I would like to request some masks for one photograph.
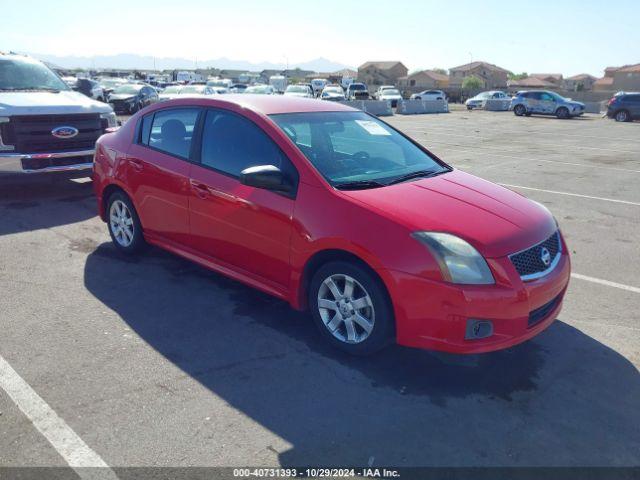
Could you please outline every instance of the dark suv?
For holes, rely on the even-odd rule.
[[[620,92],[609,100],[607,108],[607,116],[621,122],[625,122],[637,119],[640,119],[640,92]]]

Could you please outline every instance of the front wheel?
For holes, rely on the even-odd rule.
[[[393,339],[395,322],[392,308],[385,289],[380,280],[364,268],[354,263],[338,261],[327,263],[316,272],[311,281],[309,292],[309,304],[315,322],[324,338],[335,347],[353,355],[369,355],[382,349]]]
[[[565,107],[561,107],[557,109],[556,114],[557,118],[562,119],[566,119],[570,118],[569,110]]]
[[[514,107],[514,114],[517,116],[522,116],[526,114],[527,112],[525,107],[524,106],[524,105],[519,104]]]
[[[108,219],[107,219],[110,236],[115,246],[122,252],[128,254],[133,254],[138,252],[143,249],[146,244],[142,233],[142,229],[140,221],[136,211],[131,201],[125,193],[121,192],[115,192],[109,197],[108,204]]]

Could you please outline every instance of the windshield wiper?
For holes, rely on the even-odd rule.
[[[360,190],[365,189],[378,188],[386,186],[386,184],[371,180],[363,180],[359,181],[356,181],[340,183],[334,185],[335,188],[342,190]]]
[[[413,179],[420,178],[427,178],[436,176],[441,174],[447,172],[447,170],[439,170],[435,171],[431,170],[419,170],[421,171],[416,171],[400,176],[387,183],[387,185],[390,185],[399,183]]]

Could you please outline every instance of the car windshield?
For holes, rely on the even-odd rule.
[[[265,94],[270,92],[270,87],[266,86],[253,86],[245,89],[245,93]]]
[[[396,96],[400,95],[400,92],[396,89],[384,89],[381,94],[382,96],[386,96],[391,95]]]
[[[545,92],[552,97],[557,101],[566,101],[566,99],[557,93],[550,91]]]
[[[308,93],[309,89],[305,86],[296,85],[292,85],[294,86],[288,86],[285,91],[287,92],[302,93]]]
[[[483,92],[479,94],[474,98],[479,99],[487,99],[491,97],[492,93],[493,92]]]
[[[181,89],[180,93],[194,93],[201,94],[205,92],[205,86],[201,86],[197,85],[198,86],[191,85],[193,86],[185,86]]]
[[[373,186],[383,186],[420,171],[426,176],[445,172],[449,169],[442,165],[411,141],[395,130],[377,119],[363,112],[311,112],[307,113],[276,114],[270,116],[280,128],[298,147],[306,157],[330,184],[339,188],[369,188]]]
[[[169,86],[165,88],[162,93],[165,94],[173,94],[178,93],[181,91],[181,87],[177,86]]]
[[[112,93],[117,94],[130,94],[134,95],[138,93],[141,88],[141,86],[133,85],[123,85],[121,86],[115,87],[115,88]]]
[[[65,91],[70,90],[69,86],[59,77],[42,63],[25,58],[17,60],[11,59],[0,59],[0,90],[44,90]]]

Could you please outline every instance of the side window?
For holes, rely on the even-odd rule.
[[[180,109],[169,109],[157,111],[153,117],[149,138],[147,145],[152,148],[156,149],[181,158],[187,159],[189,156],[195,125],[198,117],[199,109],[195,108],[182,108]],[[142,134],[145,135],[145,124],[143,120]]]
[[[140,130],[139,143],[143,145],[148,145],[150,136],[151,128],[154,114],[150,114],[143,117],[141,123]]]
[[[541,100],[542,98],[542,94],[539,92],[530,92],[527,97],[533,100]]]
[[[278,147],[259,127],[249,120],[239,115],[229,112],[217,110],[208,110],[206,116],[202,133],[201,162],[202,164],[235,177],[239,176],[241,171],[251,166],[264,165],[273,165],[277,167],[292,179],[297,179],[297,172],[295,168]]]
[[[623,101],[626,101],[636,103],[640,103],[640,95],[628,95],[623,98]]]

